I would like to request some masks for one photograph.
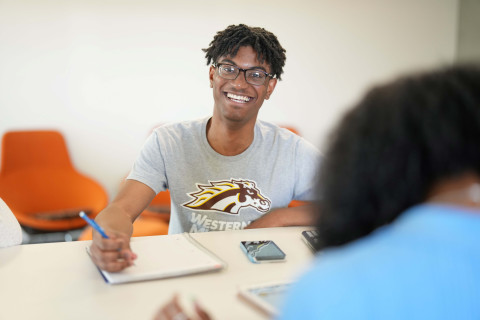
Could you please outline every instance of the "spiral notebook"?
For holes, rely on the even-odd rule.
[[[218,271],[226,267],[226,263],[219,258],[203,246],[188,233],[145,238],[138,241],[132,241],[130,245],[132,250],[138,256],[134,263],[136,264],[119,272],[110,272],[99,269],[106,282],[113,284],[117,284],[183,276],[200,273]]]

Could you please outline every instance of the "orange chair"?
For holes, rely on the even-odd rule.
[[[295,128],[291,126],[279,126],[286,129],[287,129],[296,134],[299,136],[300,136],[300,135],[299,131]]]
[[[84,220],[78,217],[79,211],[83,210],[92,218],[107,205],[108,198],[104,188],[95,181],[76,171],[70,160],[63,136],[58,131],[12,131],[4,134],[2,141],[2,146],[0,176],[0,196],[9,204],[10,208],[22,226],[43,231],[64,231],[84,227],[86,224]]]
[[[293,200],[289,203],[288,207],[297,207],[309,204],[309,202],[297,200]]]
[[[158,193],[146,209],[142,212],[141,217],[149,217],[156,218],[166,221],[164,222],[169,222],[170,218],[171,203],[170,200],[170,194],[169,189]]]

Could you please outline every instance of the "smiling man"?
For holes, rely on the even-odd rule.
[[[312,224],[312,218],[307,207],[286,208],[292,200],[314,201],[314,182],[320,156],[318,150],[302,138],[273,124],[257,120],[257,115],[264,101],[269,99],[282,73],[286,58],[285,51],[274,34],[264,29],[240,25],[233,25],[218,33],[205,51],[214,101],[213,115],[207,118],[166,125],[156,128],[145,144],[124,185],[115,199],[95,219],[105,230],[110,239],[104,239],[95,231],[91,248],[92,257],[95,263],[104,270],[119,271],[132,264],[136,256],[130,249],[129,244],[133,222],[151,201],[158,192],[169,189],[172,203],[169,233],[217,231],[241,229],[248,227],[271,227]]]

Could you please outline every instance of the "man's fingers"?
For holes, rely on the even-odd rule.
[[[105,270],[109,272],[117,272],[121,271],[130,265],[128,263],[126,260],[116,260],[114,261],[109,261],[105,263],[100,264],[99,267],[103,270]]]
[[[120,254],[123,259],[134,261],[137,257],[137,255],[128,248],[120,251]]]
[[[92,260],[98,267],[104,270],[111,272],[116,272],[120,271],[133,264],[132,263],[131,260],[124,258],[121,252],[117,251],[107,251],[109,252],[102,251],[97,247],[92,245],[90,249],[91,255]]]
[[[99,235],[94,235],[94,242],[100,249],[105,251],[114,250],[121,250],[127,248],[129,249],[129,238],[126,236],[118,234],[110,234],[108,239],[104,238]]]
[[[103,238],[99,235],[95,235],[90,249],[92,260],[101,269],[111,272],[118,272],[132,265],[134,260],[136,259],[136,255],[130,250],[129,237],[123,234],[107,233],[110,238]]]
[[[116,250],[110,251],[104,251],[99,249],[98,247],[93,246],[89,249],[94,256],[99,258],[99,260],[106,262],[111,261],[115,261],[120,259],[124,259],[122,255],[121,251]]]

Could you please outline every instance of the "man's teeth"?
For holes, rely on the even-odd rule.
[[[236,95],[229,93],[227,93],[227,97],[233,100],[242,101],[247,102],[251,100],[251,98],[246,96],[242,96]]]

